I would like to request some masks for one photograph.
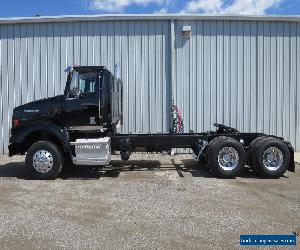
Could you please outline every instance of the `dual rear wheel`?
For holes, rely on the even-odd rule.
[[[225,137],[221,136],[214,139],[209,143],[207,153],[208,159],[207,163],[210,170],[217,176],[223,178],[228,178],[237,176],[241,172],[245,165],[246,155],[245,151],[241,143],[230,137]]]
[[[282,141],[275,138],[271,138],[261,137],[251,143],[248,150],[249,158],[248,156],[249,161],[248,163],[251,168],[259,175],[266,178],[276,178],[282,176],[286,172],[289,167],[291,159],[291,155],[289,149],[286,144]]]
[[[223,178],[230,178],[235,177],[240,174],[244,170],[246,163],[260,176],[266,178],[276,178],[282,176],[288,169],[290,162],[290,153],[286,144],[282,141],[275,138],[260,137],[254,140],[250,145],[246,153],[243,145],[238,141],[232,138],[222,136],[214,139],[209,143],[207,150],[207,164],[211,171],[217,176]]]

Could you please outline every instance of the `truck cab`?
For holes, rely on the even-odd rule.
[[[122,96],[122,85],[121,81],[117,79],[104,67],[73,67],[68,73],[68,77],[64,94],[63,102],[59,112],[55,114],[58,121],[66,128],[73,131],[87,131],[104,130],[121,121],[122,115],[122,101],[120,97]]]
[[[121,125],[122,119],[122,80],[116,79],[112,73],[102,66],[74,66],[66,68],[67,78],[64,94],[28,103],[17,107],[13,110],[11,136],[10,135],[9,155],[21,154],[25,154],[30,146],[37,140],[53,138],[57,144],[61,144],[64,151],[69,151],[70,146],[69,144],[70,140],[75,140],[81,137],[100,137],[102,133],[114,132],[117,126]]]

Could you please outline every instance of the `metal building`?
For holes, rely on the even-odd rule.
[[[63,70],[68,65],[105,65],[113,72],[115,62],[121,63],[121,76],[124,82],[124,132],[144,133],[168,132],[170,128],[170,109],[173,98],[183,113],[185,132],[213,130],[212,124],[216,122],[235,127],[243,131],[259,131],[285,137],[292,142],[296,149],[300,151],[300,87],[296,86],[300,79],[300,17],[268,16],[214,16],[192,15],[102,15],[100,16],[72,16],[0,19],[0,154],[7,153],[7,148],[13,107],[34,100],[63,93],[66,77]]]

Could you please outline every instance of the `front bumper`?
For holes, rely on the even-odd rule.
[[[18,154],[24,154],[24,150],[22,145],[17,143],[11,143],[8,145],[9,157],[11,157]]]
[[[15,149],[14,144],[10,144],[8,145],[9,157],[11,157],[16,154],[15,151],[16,153]]]

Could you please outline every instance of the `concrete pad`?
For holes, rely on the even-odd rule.
[[[164,250],[191,249],[241,249],[239,242],[240,234],[300,234],[300,166],[296,164],[296,173],[287,172],[280,179],[261,179],[253,171],[247,170],[241,176],[234,179],[222,179],[214,177],[206,167],[193,160],[192,155],[177,155],[173,156],[153,154],[133,154],[125,166],[123,161],[118,160],[120,156],[113,156],[112,169],[108,167],[103,169],[70,166],[64,170],[60,177],[55,180],[48,181],[32,180],[24,164],[24,157],[0,157],[0,249],[110,249],[160,249]],[[263,247],[262,249],[280,249]]]

